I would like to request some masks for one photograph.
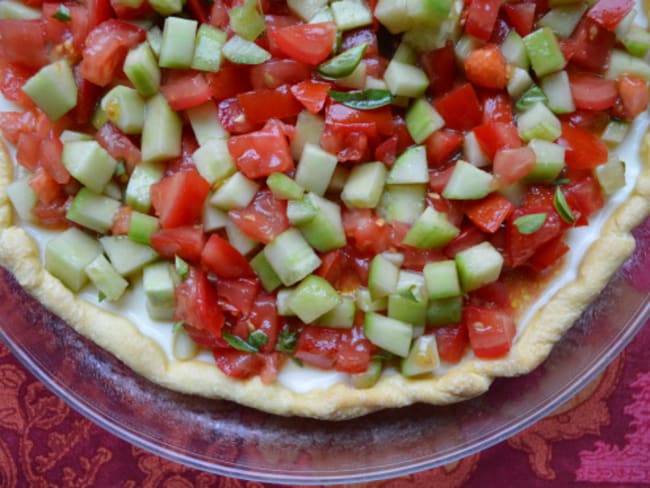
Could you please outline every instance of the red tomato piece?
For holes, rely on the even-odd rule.
[[[40,137],[35,134],[21,133],[18,138],[16,150],[16,159],[19,164],[31,171],[35,171],[38,167],[40,163]]]
[[[621,102],[621,106],[618,112],[625,120],[632,120],[647,109],[650,95],[646,81],[631,75],[621,75],[617,81],[618,91],[620,95]]]
[[[270,52],[273,58],[286,58],[285,53],[280,49],[271,32],[287,27],[302,24],[302,21],[293,15],[285,15],[291,12],[284,12],[280,15],[265,15],[266,28],[258,40],[259,44]]]
[[[266,364],[263,356],[259,354],[255,354],[234,350],[222,350],[218,349],[213,351],[213,355],[217,366],[222,372],[228,376],[238,379],[244,380],[260,374]]]
[[[346,372],[355,373],[366,371],[370,358],[370,345],[358,328],[347,330],[311,326],[305,328],[299,336],[295,354],[295,357],[311,365],[324,369],[335,369]]]
[[[204,201],[210,191],[210,184],[195,170],[179,172],[163,178],[151,187],[151,195],[152,205],[156,214],[160,219],[162,229],[192,225],[200,218]]]
[[[430,51],[422,56],[420,60],[423,67],[430,81],[430,90],[433,96],[440,96],[452,89],[456,75],[456,59],[453,42],[448,41],[444,47]]]
[[[442,193],[448,182],[454,169],[455,164],[440,170],[434,169],[429,171],[429,187],[433,192],[438,193]]]
[[[71,176],[67,169],[62,162],[62,158],[63,144],[57,135],[51,130],[46,138],[40,139],[39,156],[41,166],[54,178],[57,183],[62,184],[66,184],[70,182]]]
[[[216,73],[207,73],[206,78],[211,89],[213,97],[218,101],[228,99],[234,97],[241,92],[250,90],[252,86],[250,83],[250,66],[236,66],[224,65]]]
[[[253,131],[259,127],[259,125],[247,120],[237,98],[229,98],[221,101],[218,106],[218,115],[221,123],[225,130],[232,134],[244,134]]]
[[[397,157],[398,151],[397,149],[398,145],[398,137],[395,135],[393,135],[383,141],[376,147],[374,153],[376,161],[381,161],[389,167],[391,167],[395,161]]]
[[[513,119],[512,99],[505,93],[501,92],[483,92],[480,97],[483,112],[482,123],[485,124],[492,122],[512,123]]]
[[[114,80],[117,70],[121,68],[129,49],[142,42],[146,37],[146,31],[137,26],[120,20],[110,19],[97,26],[88,34],[83,52],[83,58],[80,65],[80,73],[87,80],[99,86],[105,86]]]
[[[340,338],[335,368],[338,371],[349,373],[359,373],[367,371],[371,356],[371,352],[377,349],[365,338],[361,325],[356,325],[351,329],[343,330]]]
[[[50,229],[65,229],[70,227],[70,223],[65,217],[72,201],[72,197],[68,197],[67,199],[63,198],[58,199],[49,204],[44,203],[39,201],[32,210],[33,215],[38,219],[40,225]]]
[[[245,257],[226,240],[212,233],[203,249],[201,256],[201,260],[204,267],[219,277],[227,279],[246,277],[255,277],[254,271],[253,271]]]
[[[565,255],[570,249],[568,245],[563,241],[563,236],[559,236],[545,244],[528,260],[527,265],[537,272],[542,273],[546,271],[557,263],[561,257]]]
[[[193,18],[197,20],[201,23],[208,23],[208,15],[205,7],[201,0],[188,0],[187,5],[189,11]],[[147,1],[143,3],[148,3]]]
[[[578,73],[574,72],[569,74],[570,86],[571,91],[574,102],[577,109],[594,110],[606,110],[614,105],[618,95],[615,81],[602,78],[594,74],[588,73]]]
[[[604,204],[604,198],[599,184],[594,177],[589,176],[579,181],[573,181],[561,188],[564,194],[568,204],[576,216],[575,226],[587,225],[587,219],[595,212],[601,209]]]
[[[243,174],[252,179],[266,177],[275,172],[286,172],[294,169],[294,163],[286,137],[278,125],[269,123],[261,130],[242,135],[231,137],[228,141],[228,147],[231,154],[236,161],[238,167]]]
[[[311,113],[316,114],[322,110],[328,97],[328,93],[331,88],[331,84],[330,83],[313,80],[307,80],[296,84],[291,87],[291,92],[298,101]]]
[[[486,241],[486,235],[477,227],[470,223],[462,227],[460,233],[446,245],[443,251],[446,256],[450,258],[454,258],[456,254],[468,248]]]
[[[49,62],[45,41],[41,28],[41,20],[24,20],[2,19],[0,22],[0,37],[2,41],[0,44],[0,48],[3,55],[3,61],[7,63],[16,64],[31,68],[40,68]]]
[[[475,90],[471,84],[466,83],[449,92],[434,102],[434,106],[445,121],[447,128],[460,131],[466,131],[471,129],[481,123],[481,108]]]
[[[608,65],[609,58],[616,42],[616,34],[605,29],[585,16],[572,35],[571,40],[575,41],[575,51],[571,59],[572,63],[586,70],[599,73],[604,71]]]
[[[322,23],[294,25],[271,31],[270,35],[277,45],[280,50],[288,57],[312,66],[316,66],[325,60],[331,54],[336,35],[336,25],[332,22],[322,22]]]
[[[256,297],[259,291],[260,285],[259,279],[251,278],[239,278],[235,279],[220,279],[217,284],[217,292],[221,301],[225,301],[229,307],[233,307],[238,313],[245,318],[250,314]],[[245,327],[248,331],[248,325],[246,322]]]
[[[634,0],[599,0],[587,13],[587,17],[596,22],[604,28],[610,31],[615,31],[618,25],[632,9],[634,6]]]
[[[290,227],[289,221],[286,216],[286,201],[279,200],[274,197],[271,191],[267,190],[263,190],[257,193],[253,201],[244,209],[236,210],[232,210],[228,212],[229,217],[239,228],[242,232],[253,239],[265,243],[269,243],[278,235]]]
[[[50,205],[56,200],[60,198],[62,194],[61,187],[54,178],[41,168],[38,169],[29,179],[29,185],[36,194],[39,201],[46,205]]]
[[[161,86],[160,90],[168,102],[173,111],[178,111],[185,110],[202,104],[212,98],[212,92],[208,84],[202,74],[189,72],[172,72],[175,76],[170,76],[165,84]]]
[[[225,4],[224,0],[215,0],[212,4],[210,11],[209,18],[210,24],[222,30],[226,30],[229,26],[229,16],[228,9]]]
[[[535,14],[536,7],[535,3],[524,3],[514,4],[506,3],[504,6],[504,10],[506,15],[519,35],[523,37],[532,32],[532,30]]]
[[[479,307],[496,308],[506,311],[512,311],[512,305],[510,299],[508,288],[502,281],[495,281],[470,292],[469,300],[471,304]]]
[[[466,325],[463,323],[451,326],[437,327],[433,329],[436,339],[439,357],[444,361],[450,363],[455,364],[459,362],[465,354],[469,342],[469,338]]]
[[[289,89],[288,85],[284,85],[275,89],[260,89],[250,92],[240,93],[237,97],[246,119],[253,123],[264,123],[271,119],[283,119],[293,117],[302,111],[302,105],[298,102]]]
[[[174,320],[185,322],[185,325],[208,333],[219,339],[225,322],[224,314],[218,304],[218,297],[214,284],[207,279],[207,274],[198,268],[191,267],[188,277],[175,289],[176,307],[174,314]]]
[[[205,243],[205,238],[202,228],[197,226],[183,226],[174,228],[160,229],[151,236],[151,245],[162,258],[171,259],[178,256],[187,261],[194,262],[199,262],[201,258],[201,253]]]
[[[373,215],[371,211],[367,209],[348,209],[343,211],[343,225],[346,235],[351,239],[358,250],[363,251],[370,251],[376,254],[384,251],[390,247],[392,238],[391,234],[392,228],[381,219]]]
[[[526,206],[513,211],[506,222],[506,235],[505,250],[509,265],[515,267],[525,264],[528,259],[543,245],[553,239],[562,234],[567,225],[557,213],[553,207],[533,207]],[[514,222],[519,218],[527,215],[541,213],[546,214],[546,220],[540,229],[530,234],[521,234]]]
[[[149,2],[143,1],[139,7],[130,7],[124,4],[119,0],[110,0],[110,4],[117,18],[125,20],[135,20],[148,17],[155,13]],[[188,2],[188,8],[191,8],[193,0]]]
[[[387,106],[371,110],[358,110],[339,103],[331,103],[326,110],[326,124],[333,125],[347,126],[352,130],[361,126],[370,124],[374,124],[378,133],[383,136],[391,136],[394,132],[394,123],[391,108]]]
[[[266,293],[258,294],[253,303],[251,312],[248,316],[248,320],[252,323],[256,330],[260,330],[266,334],[268,341],[265,345],[260,348],[260,352],[269,353],[274,352],[281,325],[281,322],[278,316],[277,311],[275,295]]]
[[[502,149],[497,151],[494,157],[492,172],[496,178],[499,185],[506,186],[518,182],[530,173],[536,165],[536,156],[533,150],[527,146],[510,149]]]
[[[114,216],[112,225],[111,230],[111,234],[116,235],[124,235],[128,234],[130,223],[131,217],[133,210],[129,207],[125,205],[122,205]]]
[[[496,22],[502,0],[471,0],[468,7],[465,29],[467,33],[475,37],[484,41],[489,41]]]
[[[77,123],[82,125],[90,122],[93,116],[102,91],[101,87],[94,84],[83,78],[80,73],[80,71],[77,66],[74,71],[76,84],[78,88],[77,103],[72,112],[74,119]]]
[[[466,306],[463,315],[463,320],[467,327],[470,344],[475,355],[480,358],[494,358],[503,356],[509,351],[516,333],[516,326],[512,317],[509,313],[500,310],[470,306]]]
[[[472,51],[464,62],[465,73],[469,81],[478,86],[490,89],[500,90],[506,88],[508,81],[508,66],[506,60],[499,47],[493,44],[489,44]]]
[[[290,59],[272,59],[260,64],[252,66],[250,72],[251,84],[254,89],[258,89],[267,88],[272,89],[287,84],[292,84],[306,80],[311,76],[311,68],[303,63]]]
[[[13,145],[17,145],[20,134],[28,134],[33,133],[36,129],[36,118],[33,112],[27,112],[8,111],[4,112],[0,112],[0,129],[4,137]]]
[[[16,64],[5,64],[0,71],[0,90],[5,98],[18,104],[27,109],[35,108],[35,105],[22,89],[22,87],[33,74],[33,69],[20,66]]]
[[[605,111],[598,111],[578,109],[574,112],[567,114],[560,115],[560,120],[568,125],[572,127],[577,127],[593,131],[596,131],[602,129],[606,126],[610,119],[609,113]]]
[[[89,32],[99,25],[113,17],[113,11],[109,0],[88,0],[85,5],[86,5],[88,12],[87,28]]]
[[[498,151],[505,149],[512,149],[522,147],[522,142],[516,127],[513,123],[491,122],[474,128],[474,133],[479,144],[482,150],[489,159],[494,159]]]
[[[111,156],[117,160],[121,159],[125,160],[127,172],[129,172],[138,164],[142,161],[141,153],[138,147],[122,132],[109,122],[107,122],[101,127],[95,135],[97,141]]]
[[[465,213],[474,224],[482,231],[488,233],[495,233],[514,209],[514,205],[504,197],[495,192],[482,199],[474,202],[469,202],[465,208]]]
[[[563,124],[562,129],[562,135],[558,138],[557,143],[564,146],[566,150],[565,160],[568,167],[574,169],[592,169],[608,161],[608,150],[606,145],[597,137],[589,131],[581,128],[573,127]]]

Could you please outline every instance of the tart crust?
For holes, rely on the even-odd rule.
[[[78,297],[43,268],[36,243],[25,231],[13,223],[12,211],[6,189],[12,178],[12,161],[3,143],[0,148],[0,263],[14,275],[22,287],[81,334],[116,356],[135,372],[158,384],[179,392],[229,400],[275,414],[301,416],[332,420],[348,419],[381,409],[405,406],[417,402],[445,405],[474,397],[486,391],[495,377],[520,375],[530,372],[546,358],[555,344],[603,288],[621,264],[634,250],[635,242],[631,232],[650,212],[650,135],[646,134],[641,142],[640,174],[630,196],[616,208],[603,225],[600,236],[591,245],[580,263],[576,279],[556,292],[552,298],[534,314],[506,357],[498,360],[467,359],[441,376],[410,380],[398,374],[384,374],[373,388],[359,389],[340,383],[323,390],[297,393],[278,383],[264,385],[258,376],[246,381],[236,380],[225,375],[213,364],[197,360],[183,361],[170,360],[156,341],[142,334],[131,321],[93,305]]]

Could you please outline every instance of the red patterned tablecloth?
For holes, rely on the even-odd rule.
[[[565,486],[650,486],[650,352],[650,321],[637,337],[600,377],[557,412],[503,443],[450,465],[397,479],[354,486],[408,487]],[[187,468],[142,451],[113,436],[79,415],[52,394],[23,368],[0,342],[0,487],[218,487],[222,488],[263,487],[261,483],[229,479]]]

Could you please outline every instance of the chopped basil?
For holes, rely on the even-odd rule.
[[[318,68],[319,73],[325,78],[334,79],[343,78],[353,73],[361,61],[368,45],[367,42],[349,49],[331,59],[324,62]]]
[[[174,323],[172,328],[172,332],[175,333],[183,327],[184,323],[184,321],[178,321]]]
[[[371,356],[371,359],[376,360],[390,360],[394,358],[393,354],[387,351],[382,351],[379,353],[375,354]]]
[[[293,357],[291,358],[294,363],[300,367],[303,367],[304,365],[302,360],[301,360],[297,358]]]
[[[262,347],[268,343],[268,336],[264,332],[260,330],[256,330],[250,334],[247,341],[250,345],[258,350]]]
[[[107,297],[106,296],[103,292],[99,291],[98,294],[98,302],[100,303],[104,301]]]
[[[235,349],[244,352],[255,353],[259,352],[259,349],[253,346],[241,338],[232,334],[225,332],[223,332],[222,336],[227,343]]]
[[[176,254],[175,259],[175,269],[180,278],[184,281],[187,277],[189,272],[189,264]]]
[[[520,217],[515,220],[514,223],[520,233],[526,235],[532,234],[540,229],[544,224],[547,218],[547,213],[534,213],[536,214],[531,214]]]
[[[410,300],[414,302],[418,302],[419,301],[416,295],[415,294],[415,290],[417,290],[417,286],[416,285],[412,285],[412,286],[400,292],[399,295],[406,299]]]
[[[331,98],[349,107],[361,110],[370,110],[382,107],[391,104],[394,98],[390,91],[379,89],[370,89],[366,90],[360,91],[343,92],[331,90],[328,93]]]
[[[69,22],[71,19],[70,9],[65,6],[66,5],[60,4],[56,12],[52,15],[52,18],[64,22]]]
[[[117,163],[115,171],[115,177],[119,177],[125,174],[126,170],[124,160],[120,159]]]
[[[293,331],[286,325],[280,332],[276,346],[276,350],[280,352],[288,354],[292,354],[296,348],[297,340],[297,332]]]
[[[568,178],[560,178],[553,181],[552,184],[556,186],[564,185],[568,184],[571,180]]]
[[[558,186],[555,193],[553,202],[555,208],[562,219],[566,222],[570,224],[574,223],[576,219],[570,207],[569,206],[563,193],[559,186]]]

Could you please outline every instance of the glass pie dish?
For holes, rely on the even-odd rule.
[[[445,408],[419,404],[406,408],[382,411],[349,421],[331,422],[273,416],[228,402],[203,399],[173,392],[157,386],[138,376],[112,356],[79,335],[23,291],[8,272],[0,268],[0,337],[18,358],[36,377],[73,408],[106,430],[135,445],[153,453],[194,468],[227,476],[261,481],[303,484],[326,484],[358,482],[397,477],[449,463],[489,447],[517,433],[554,410],[594,379],[622,350],[646,322],[650,313],[650,279],[647,274],[650,264],[650,218],[634,231],[638,247],[600,295],[556,346],[548,359],[533,372],[523,377],[497,379],[487,393],[475,399]]]

